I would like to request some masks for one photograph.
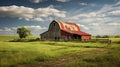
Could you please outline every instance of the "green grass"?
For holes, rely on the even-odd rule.
[[[111,38],[113,42],[111,45],[99,43],[89,43],[71,42],[52,42],[48,41],[26,42],[9,42],[9,40],[11,40],[15,38],[18,38],[18,36],[0,36],[0,67],[16,67],[20,65],[28,64],[32,64],[36,66],[37,66],[36,63],[41,62],[42,62],[46,65],[50,64],[52,61],[55,63],[53,65],[57,64],[59,61],[59,64],[64,65],[61,67],[114,67],[114,66],[116,67],[120,65],[120,57],[119,59],[120,53],[120,45],[115,43],[120,41],[120,37],[119,39]],[[67,59],[70,61],[65,61],[57,60],[61,58]],[[35,38],[37,37],[28,37],[28,39]],[[46,64],[45,64],[48,60],[50,63]],[[69,60],[69,58],[74,58],[71,60]],[[51,65],[51,67],[55,67],[53,66]],[[73,59],[76,58],[78,59]]]
[[[120,45],[120,38],[110,38],[110,41],[111,39],[113,43],[119,43]]]
[[[17,36],[0,36],[0,41],[8,41],[13,39],[17,39],[19,37]]]
[[[119,58],[120,54],[120,45],[116,44],[114,44],[108,47],[106,48],[108,48],[106,53],[98,53],[97,55],[96,51],[93,51],[94,52],[90,54],[88,53],[90,55],[87,55],[81,58],[78,58],[80,59],[74,62],[71,62],[67,63],[65,67],[119,67],[120,65],[120,56]],[[95,54],[93,53],[95,52]]]
[[[15,39],[19,39],[19,36],[0,36],[0,41],[5,41],[3,42],[7,41],[10,41]],[[31,39],[40,38],[38,36],[28,36],[27,39]]]
[[[44,61],[53,59],[58,58],[62,56],[63,56],[76,53],[78,52],[82,52],[92,50],[95,48],[84,48],[80,47],[82,48],[77,47],[71,48],[73,47],[65,46],[61,45],[63,46],[58,45],[60,46],[56,46],[49,44],[51,45],[47,44],[42,44],[42,42],[30,42],[28,43],[24,42],[26,43],[19,42],[15,43],[17,42],[0,42],[0,58],[1,60],[0,65],[3,66],[11,66],[11,65],[13,66],[17,64],[27,63],[31,63],[37,61]]]

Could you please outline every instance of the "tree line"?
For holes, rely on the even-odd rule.
[[[97,35],[93,37],[100,38],[120,38],[120,35]]]
[[[25,38],[30,35],[31,35],[31,31],[28,29],[24,27],[19,27],[21,28],[17,28],[17,34],[18,34],[20,39]],[[120,35],[111,36],[109,35],[97,35],[93,37],[98,38],[112,38],[110,37],[115,38],[120,38]]]

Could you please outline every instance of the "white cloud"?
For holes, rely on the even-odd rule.
[[[108,4],[102,5],[104,6],[99,9],[95,11],[96,10],[90,11],[86,13],[86,12],[87,11],[83,12],[85,8],[84,8],[81,10],[78,11],[80,12],[75,15],[71,15],[73,16],[67,18],[67,20],[71,21],[76,22],[79,24],[83,24],[85,25],[80,25],[80,27],[82,27],[84,31],[88,32],[94,35],[107,35],[107,34],[109,35],[118,34],[116,35],[120,34],[120,30],[119,32],[120,26],[120,19],[119,21],[120,17],[120,6],[118,6],[120,1],[118,3],[109,5]],[[85,5],[89,5],[91,4],[87,4]]]
[[[99,26],[101,24],[97,23],[92,23],[89,25],[95,26]]]
[[[34,9],[32,8],[22,6],[18,6],[12,5],[14,6],[6,6],[0,7],[0,17],[7,17],[5,16],[11,17],[15,17],[23,19],[24,18],[25,19],[29,19],[33,18],[33,15]]]
[[[115,10],[117,11],[113,11],[108,14],[115,15],[117,16],[118,14],[120,17],[120,10]]]
[[[120,26],[120,23],[108,23],[108,25],[116,26]]]
[[[43,1],[44,0],[29,0],[33,3],[39,3]]]
[[[0,29],[0,32],[8,32],[13,31],[11,28],[5,27],[2,29]]]
[[[32,25],[30,26],[24,26],[12,27],[5,27],[0,29],[0,35],[6,35],[4,36],[9,35],[17,35],[16,30],[17,32],[17,28],[22,27],[24,27],[30,30],[31,30],[32,35],[39,35],[41,32],[42,30],[42,32],[46,30],[47,28],[46,27],[42,27],[38,25]]]
[[[76,24],[81,28],[82,26],[83,29],[88,30],[90,29],[86,26],[82,24]]]
[[[38,8],[36,9],[22,6],[18,6],[15,5],[11,6],[4,6],[0,7],[0,17],[11,17],[21,19],[23,19],[27,21],[32,21],[30,20],[35,21],[44,21],[48,19],[42,19],[45,18],[49,18],[47,17],[52,16],[62,18],[66,17],[66,12],[65,11],[61,11],[57,9],[55,9],[53,5],[51,5],[45,8]]]
[[[119,35],[120,34],[120,30],[119,32],[120,27],[118,26],[116,26],[112,25],[114,26],[108,25],[100,25],[98,26],[90,26],[91,29],[89,31],[94,35]],[[94,33],[91,32],[95,31],[94,32]]]
[[[120,5],[120,1],[119,1],[114,5],[116,6]]]
[[[97,5],[93,3],[90,3],[80,2],[79,5],[84,6],[92,6],[93,7]]]
[[[47,0],[28,0],[31,1],[33,3],[39,3],[45,1],[49,1]],[[67,2],[71,0],[57,0],[55,1],[62,2]]]
[[[34,18],[33,21],[45,21],[41,18]]]
[[[65,16],[66,12],[64,11],[62,11],[55,9],[53,5],[51,5],[46,8],[40,8],[36,9],[35,14],[37,16],[43,17],[47,17],[51,15],[58,17],[63,17],[63,19],[66,15]]]
[[[36,25],[32,25],[30,26],[24,26],[12,27],[7,28],[9,27],[7,27],[1,28],[0,31],[3,32],[16,31],[18,29],[16,28],[23,27],[24,27],[33,31],[36,30],[48,29],[46,27],[42,27],[38,25],[34,26]]]
[[[42,27],[38,25],[37,26],[31,25],[33,26],[23,26],[26,28],[32,30],[37,30],[48,29],[46,27]]]
[[[67,2],[71,0],[57,0],[55,1],[62,2]]]
[[[70,20],[78,21],[89,22],[97,22],[95,21],[102,22],[106,22],[112,19],[112,21],[115,17],[114,18],[111,18],[111,16],[120,16],[120,6],[116,6],[115,8],[115,4],[113,5],[105,5],[100,9],[97,11],[93,11],[86,13],[80,13],[71,17],[67,18]],[[116,18],[120,18],[118,17],[116,17]],[[79,10],[79,12],[80,12],[80,11]]]
[[[3,30],[1,29],[0,29],[1,32]]]
[[[86,3],[78,3],[83,6],[89,5]]]
[[[30,32],[34,35],[39,35],[40,33],[40,31],[48,29],[46,27],[42,27],[38,25],[32,25],[30,26],[24,26],[12,27],[5,27],[0,29],[0,35],[16,35],[17,33],[16,34],[17,28],[22,27],[24,27],[32,31]]]

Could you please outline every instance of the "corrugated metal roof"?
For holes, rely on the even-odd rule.
[[[74,23],[68,22],[56,21],[59,25],[61,30],[65,31],[66,32],[72,33],[72,34],[85,35],[90,35],[90,34],[80,31],[80,29],[78,25]]]

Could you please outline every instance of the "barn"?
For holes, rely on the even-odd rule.
[[[40,34],[41,40],[58,40],[62,41],[77,40],[87,40],[91,39],[91,35],[80,30],[79,26],[77,24],[69,22],[65,22],[54,20],[50,23],[48,31],[44,32],[45,33]]]

